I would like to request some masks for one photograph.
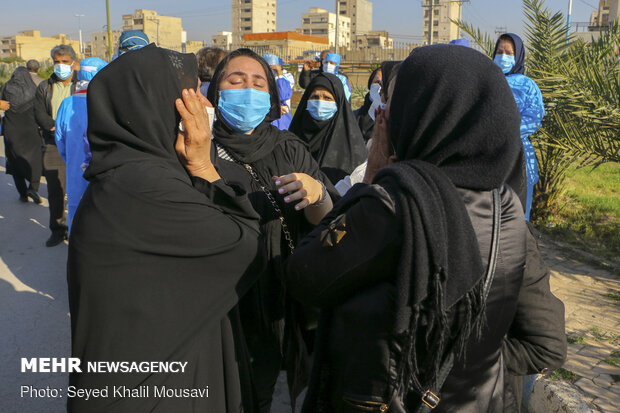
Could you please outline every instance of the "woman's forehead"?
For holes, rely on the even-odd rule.
[[[226,74],[235,73],[243,73],[250,76],[258,76],[265,77],[266,75],[264,68],[258,61],[250,57],[246,56],[239,56],[231,59],[226,66],[225,70]]]

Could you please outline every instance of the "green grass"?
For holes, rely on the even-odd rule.
[[[562,380],[567,381],[571,383],[575,382],[580,376],[569,370],[567,370],[563,368],[559,368],[557,369],[551,373],[550,377],[555,380]]]
[[[609,357],[603,360],[607,364],[620,367],[620,351],[615,350],[614,352],[613,350]]]
[[[607,294],[606,297],[612,301],[619,303],[620,303],[620,293],[616,292],[611,292]]]
[[[606,163],[593,170],[589,167],[581,168],[572,167],[568,172],[566,180],[566,186],[560,200],[561,208],[541,230],[560,240],[571,243],[588,252],[607,259],[620,257],[620,163]]]
[[[588,344],[584,336],[567,336],[567,341],[569,344],[573,344],[586,345]]]

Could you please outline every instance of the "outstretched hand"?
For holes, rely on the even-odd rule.
[[[285,195],[284,202],[289,203],[296,202],[295,209],[301,210],[322,200],[323,192],[323,185],[318,181],[306,174],[302,173],[294,173],[272,178],[278,188],[278,192]]]

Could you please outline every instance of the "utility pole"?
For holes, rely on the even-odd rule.
[[[335,25],[336,23],[335,32],[335,51],[336,55],[338,53],[339,33],[339,18],[340,4],[339,0],[336,0],[336,20]]]
[[[73,16],[78,17],[79,41],[80,57],[83,58],[84,50],[83,45],[82,34],[81,21],[81,17],[84,17],[84,14],[76,14]]]
[[[111,62],[113,54],[112,43],[112,37],[110,23],[109,2],[109,0],[106,0],[106,4],[107,24],[107,28],[108,44],[108,48],[109,58]]]

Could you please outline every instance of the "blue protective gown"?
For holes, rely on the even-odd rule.
[[[276,80],[276,85],[277,85],[280,98],[280,104],[283,106],[288,106],[289,112],[281,115],[280,119],[273,121],[272,124],[281,130],[288,130],[289,127],[292,120],[292,117],[290,104],[290,100],[293,94],[293,91],[289,82],[285,77],[278,77]]]
[[[527,195],[525,217],[529,221],[533,195],[533,190],[539,178],[536,154],[529,137],[541,127],[543,118],[545,114],[541,91],[533,80],[526,76],[521,74],[514,74],[506,76],[506,78],[515,98],[519,110],[521,115],[520,136],[524,148],[526,164]]]
[[[83,177],[83,165],[85,165],[88,149],[85,145],[85,140],[87,128],[87,114],[86,93],[79,93],[64,99],[58,111],[55,130],[55,139],[58,150],[66,165],[66,191],[68,203],[68,226],[70,232],[72,220],[82,196],[88,186],[88,182]]]

